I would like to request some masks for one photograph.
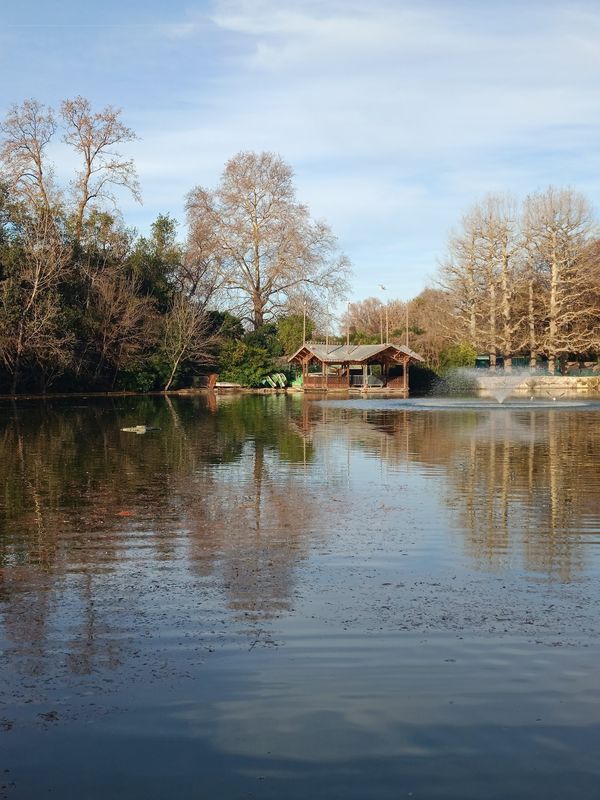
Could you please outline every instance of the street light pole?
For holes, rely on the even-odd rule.
[[[385,309],[386,321],[386,344],[389,344],[389,321],[388,312],[389,306],[387,300],[386,303]]]
[[[389,345],[389,326],[388,303],[386,298],[385,311],[385,343]],[[383,284],[379,284],[380,289],[385,292],[387,288]],[[383,341],[383,321],[381,324],[382,331],[381,332],[381,338]]]
[[[303,345],[307,344],[306,343],[306,301],[304,301],[303,308]]]
[[[350,302],[348,302],[347,307],[346,331],[346,344],[348,348],[349,346],[349,338],[350,316]]]

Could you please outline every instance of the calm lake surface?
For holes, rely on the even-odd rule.
[[[313,401],[297,396],[231,397],[79,399],[0,404],[0,798],[157,798],[357,799],[420,798],[521,800],[600,797],[600,404],[429,405],[383,400]],[[119,430],[141,422],[161,429],[141,436]]]

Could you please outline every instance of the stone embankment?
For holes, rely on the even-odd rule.
[[[518,396],[532,395],[537,396],[556,396],[564,394],[571,395],[600,395],[600,376],[567,376],[558,375],[554,376],[532,376],[526,379],[513,390],[512,394]]]

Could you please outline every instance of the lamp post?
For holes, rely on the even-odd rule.
[[[388,304],[387,300],[386,298],[385,309],[385,343],[389,345],[389,325]],[[386,288],[383,284],[379,284],[379,288],[383,291],[386,291]]]
[[[349,346],[349,339],[350,333],[349,335],[350,321],[350,309],[351,305],[349,301],[347,304],[346,327],[346,344],[348,348]]]
[[[386,301],[385,311],[386,325],[386,344],[389,344],[389,308],[387,300]]]
[[[307,344],[306,343],[306,299],[303,304],[303,345]]]

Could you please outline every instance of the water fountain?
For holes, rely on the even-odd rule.
[[[555,391],[540,396],[535,373],[527,368],[514,368],[510,371],[498,370],[499,371],[473,368],[458,368],[445,381],[445,390],[442,395],[459,395],[452,403],[463,407],[486,403],[490,408],[489,397],[497,402],[490,405],[502,406],[517,389],[521,389],[520,395],[526,394],[526,397],[514,398],[509,404],[512,409],[525,404],[536,408],[556,406],[557,400],[561,400],[560,407],[586,405],[587,401],[571,398],[561,399],[569,393],[565,391],[559,393]]]
[[[490,396],[495,399],[497,403],[502,404],[518,387],[532,382],[532,376],[529,370],[519,368],[508,371],[494,371],[483,369],[461,367],[453,370],[442,380],[435,384],[429,394],[435,397],[457,397],[463,399],[477,397],[488,399]]]
[[[501,371],[497,372],[479,369],[461,370],[474,380],[474,382],[478,387],[491,395],[501,404],[514,392],[516,388],[525,383],[531,376],[529,370],[521,370]]]
[[[567,391],[546,393],[540,391],[539,379],[543,372],[537,375],[526,368],[514,368],[510,371],[469,368],[456,368],[442,379],[424,396],[417,396],[402,400],[387,398],[327,402],[328,408],[337,405],[347,407],[350,402],[353,408],[388,410],[396,408],[435,411],[504,411],[577,410],[600,409],[598,398],[581,398],[568,395]]]

